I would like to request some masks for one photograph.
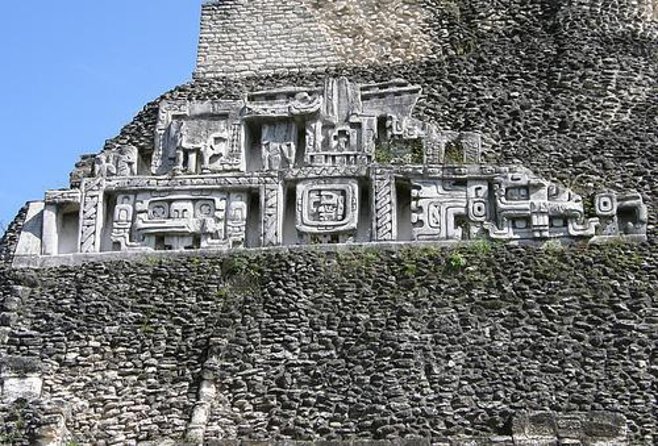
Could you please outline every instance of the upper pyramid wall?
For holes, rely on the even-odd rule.
[[[428,12],[419,1],[407,0],[350,0],[337,2],[322,0],[224,0],[208,2],[203,7],[197,67],[195,74],[197,78],[258,75],[313,70],[326,67],[374,65],[420,61],[430,56],[432,50],[430,38],[425,32]]]

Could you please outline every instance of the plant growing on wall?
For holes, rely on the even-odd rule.
[[[423,144],[421,140],[416,139],[414,140],[390,140],[378,143],[375,149],[375,162],[382,164],[422,164],[424,161],[424,155]]]
[[[463,164],[464,161],[463,148],[459,142],[450,142],[445,145],[444,160],[446,164]]]

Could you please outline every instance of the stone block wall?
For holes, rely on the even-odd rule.
[[[229,0],[206,3],[203,8],[196,77],[263,75],[321,69],[343,65],[375,65],[416,61],[428,56],[432,48],[430,38],[424,34],[426,27],[424,23],[428,13],[419,2],[412,0],[380,0],[331,2],[316,0],[298,0],[281,2],[276,0]]]
[[[24,225],[28,210],[28,206],[26,205],[19,211],[17,215],[7,228],[0,241],[0,263],[11,263],[15,253],[18,243],[20,234]]]
[[[274,74],[316,71],[339,67],[388,66],[426,61],[441,61],[446,57],[469,54],[482,44],[481,39],[485,34],[492,38],[504,36],[523,40],[522,35],[532,29],[541,32],[549,29],[535,26],[540,21],[549,27],[554,13],[560,15],[560,20],[573,21],[576,26],[570,30],[576,35],[588,30],[598,37],[617,35],[628,37],[640,33],[649,38],[656,35],[655,26],[658,8],[653,0],[580,0],[560,6],[551,2],[518,0],[502,4],[479,0],[345,0],[338,1],[298,0],[279,2],[273,0],[213,0],[203,5],[196,78],[263,76]]]
[[[154,257],[137,264],[119,262],[34,271],[2,271],[1,358],[22,358],[22,363],[3,364],[2,386],[8,376],[42,379],[40,398],[34,399],[25,380],[27,404],[7,402],[0,411],[7,437],[13,434],[17,414],[48,413],[47,430],[79,444],[154,444],[228,440],[277,441],[434,439],[449,439],[454,444],[491,444],[492,438],[521,444],[537,434],[553,445],[559,429],[581,429],[579,421],[603,412],[618,430],[594,423],[624,444],[649,445],[655,441],[656,419],[654,348],[658,340],[658,318],[654,286],[658,269],[655,241],[637,246],[520,248],[482,244],[452,250],[420,247],[397,250],[297,251],[182,259]],[[554,413],[536,428],[524,427],[524,413]],[[37,422],[27,437],[46,434]],[[469,437],[474,443],[458,443]]]

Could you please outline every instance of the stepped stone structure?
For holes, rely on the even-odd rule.
[[[658,343],[656,210],[658,150],[658,5],[652,0],[577,0],[563,4],[541,0],[212,0],[203,4],[197,65],[192,80],[155,100],[97,153],[82,156],[71,174],[69,189],[46,191],[44,199],[26,204],[0,242],[0,445],[335,445],[339,446],[450,445],[651,445],[658,438],[655,349]]]

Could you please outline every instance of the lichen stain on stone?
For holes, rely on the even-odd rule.
[[[390,63],[398,63],[422,60],[432,53],[431,37],[425,33],[428,11],[418,2],[411,0],[385,0],[367,1],[347,0],[337,1],[315,0],[303,0],[304,5],[316,17],[321,27],[325,30],[333,44],[338,57],[343,63],[358,65],[378,65]]]

